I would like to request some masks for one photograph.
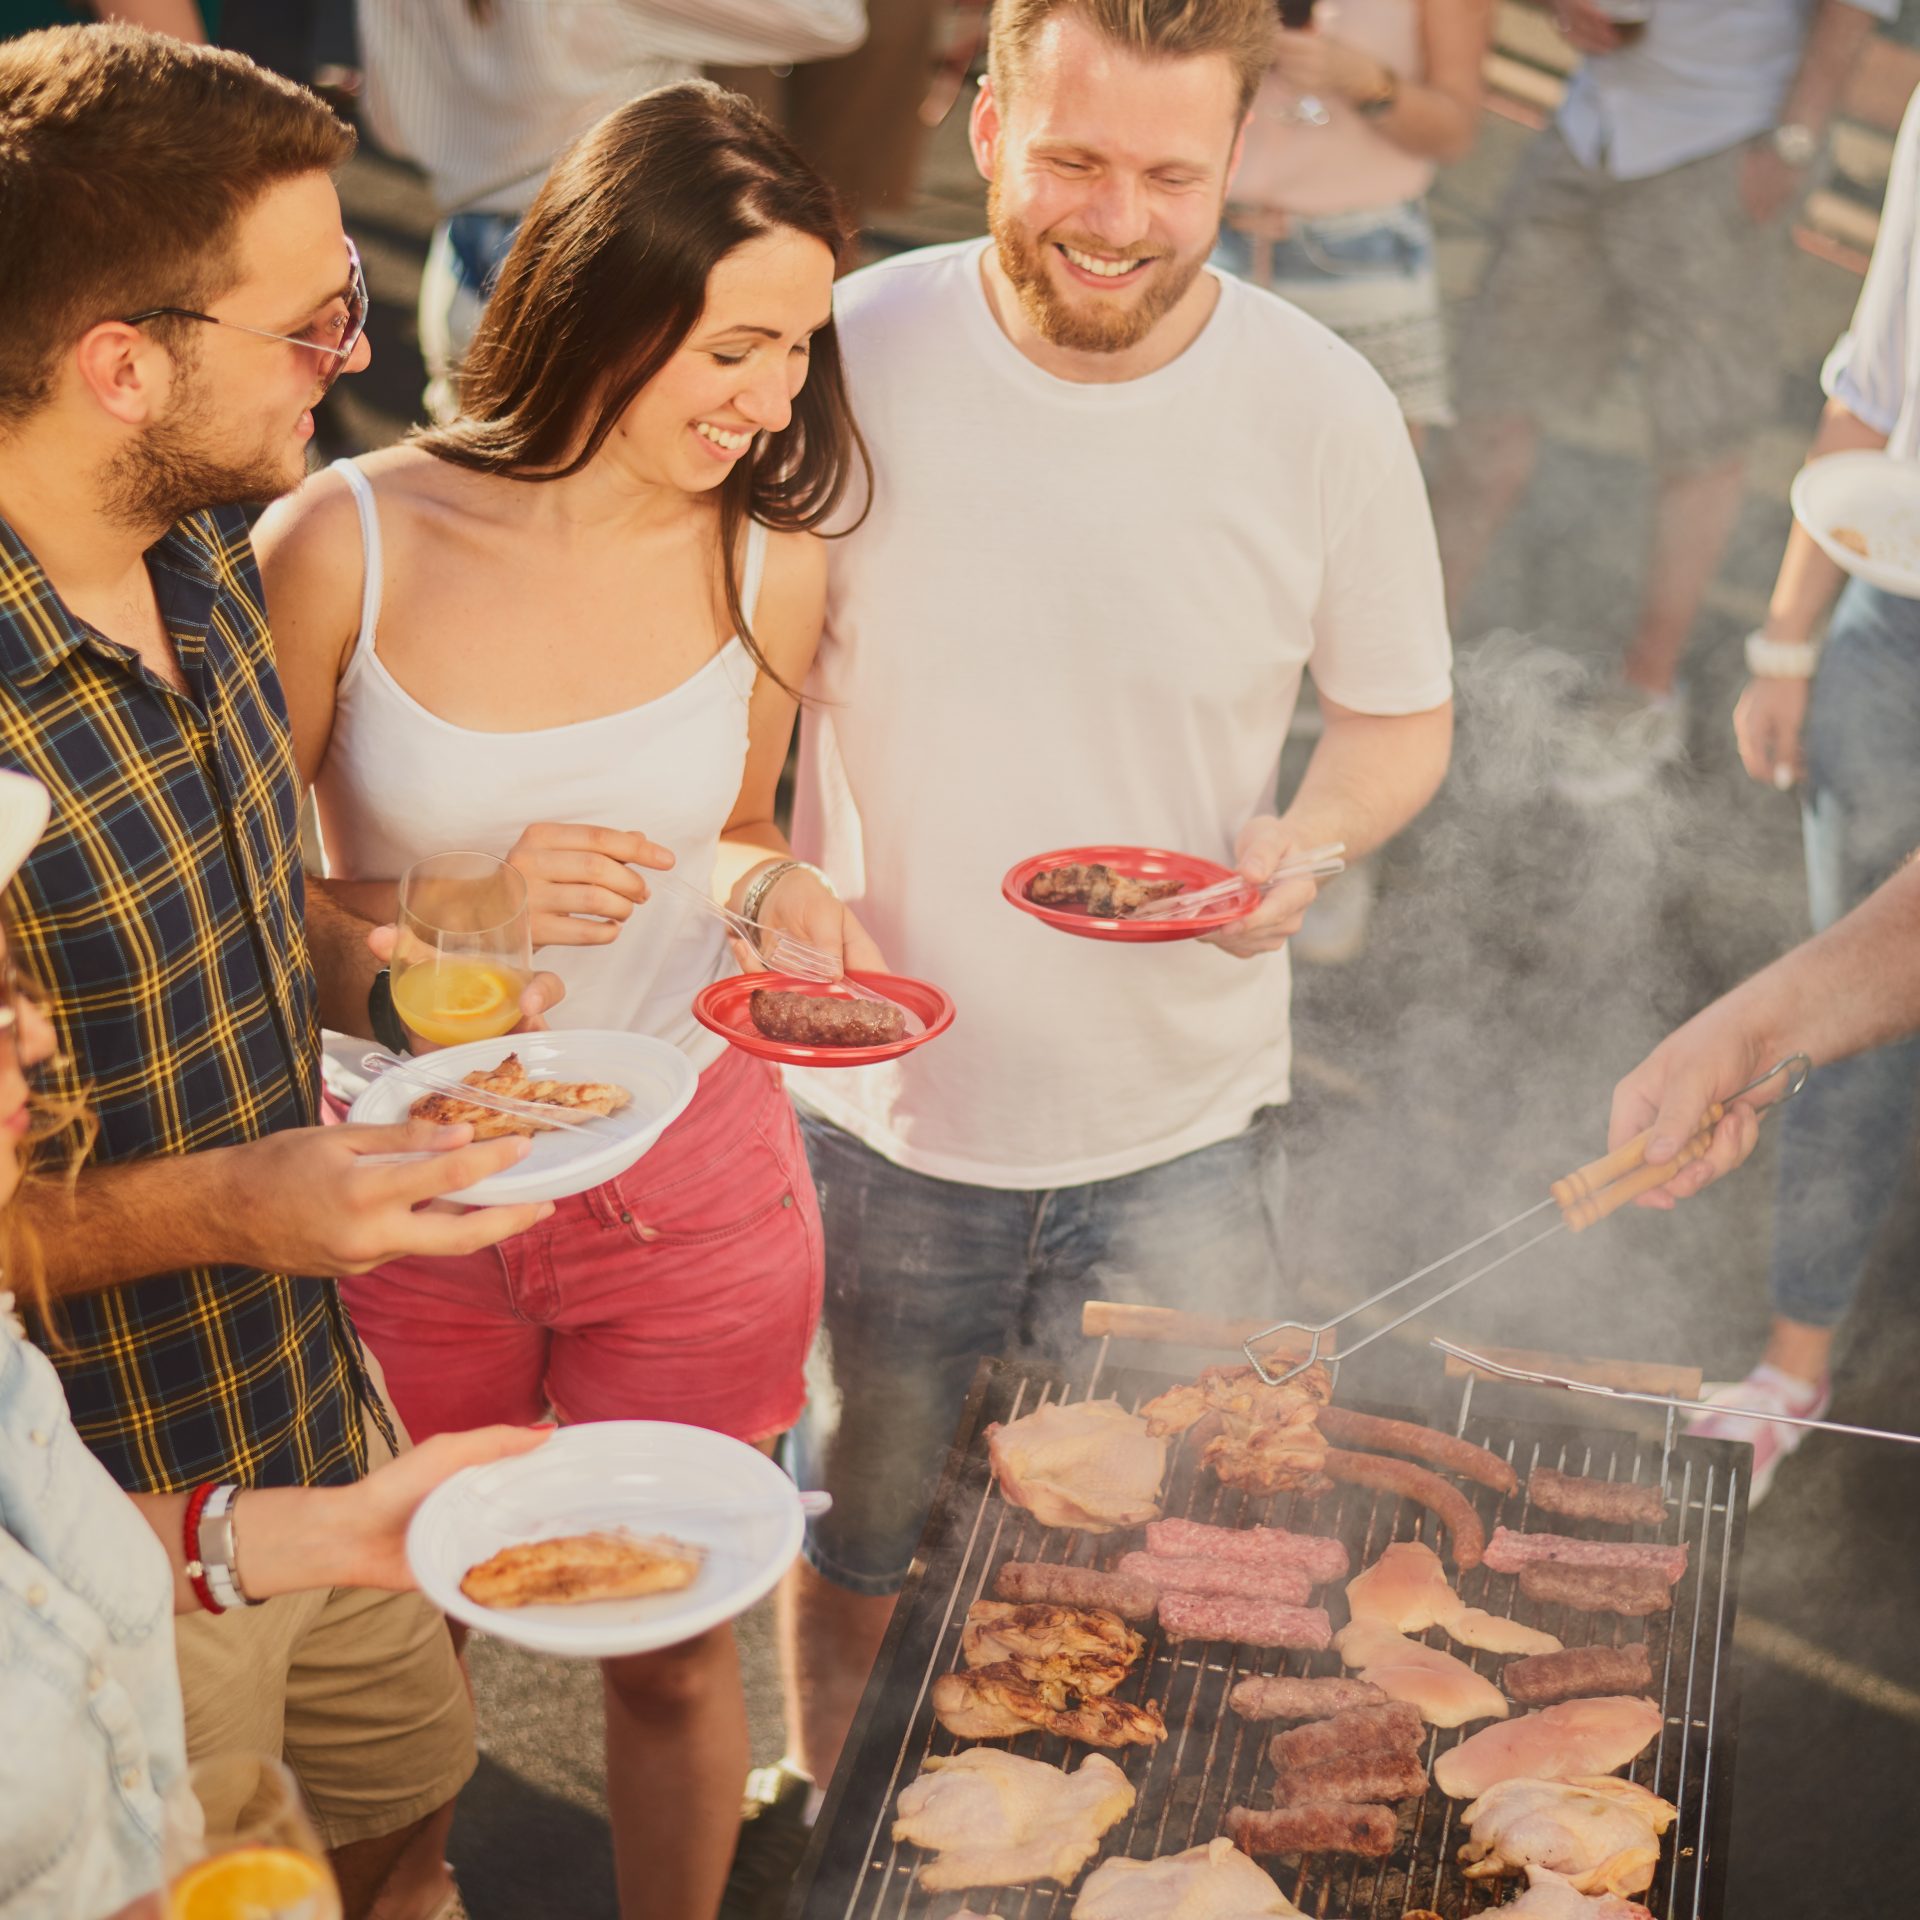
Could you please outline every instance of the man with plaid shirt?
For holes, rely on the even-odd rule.
[[[362,924],[302,879],[294,760],[242,504],[290,491],[303,478],[312,407],[336,373],[364,366],[365,289],[330,180],[353,138],[312,96],[229,55],[122,29],[55,29],[0,46],[0,251],[9,263],[9,319],[0,340],[0,763],[34,774],[52,793],[52,822],[9,897],[16,956],[47,988],[65,1057],[58,1092],[85,1095],[101,1127],[89,1166],[27,1200],[57,1303],[46,1337],[85,1441],[128,1491],[353,1481],[393,1437],[331,1278],[410,1253],[469,1252],[523,1230],[548,1209],[415,1210],[520,1158],[524,1140],[471,1145],[469,1128],[317,1126],[319,1015],[364,1032],[375,963]],[[417,1920],[458,1907],[439,1857],[454,1794],[473,1766],[471,1712],[442,1619],[419,1597],[338,1589],[181,1621],[178,1640],[191,1750],[287,1752],[331,1849],[348,1911]],[[404,1164],[362,1165],[364,1155],[424,1150]]]

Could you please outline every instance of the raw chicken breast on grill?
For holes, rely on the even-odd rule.
[[[1461,1817],[1472,1838],[1460,1852],[1468,1879],[1484,1879],[1535,1867],[1551,1870],[1580,1893],[1638,1894],[1650,1886],[1659,1862],[1661,1837],[1676,1816],[1676,1807],[1648,1789],[1628,1780],[1602,1775],[1567,1781],[1512,1779],[1500,1782],[1467,1807]]]
[[[1353,1620],[1372,1621],[1409,1636],[1440,1625],[1456,1643],[1500,1654],[1542,1654],[1560,1650],[1561,1642],[1551,1635],[1480,1609],[1466,1606],[1449,1581],[1438,1554],[1418,1541],[1390,1544],[1376,1561],[1349,1581],[1346,1592]]]
[[[1521,1716],[1502,1726],[1484,1729],[1439,1757],[1433,1769],[1434,1782],[1451,1797],[1475,1801],[1500,1782],[1508,1779],[1565,1780],[1610,1772],[1632,1761],[1660,1731],[1662,1711],[1652,1700],[1622,1695],[1570,1701]]]
[[[1072,1910],[1073,1920],[1263,1920],[1267,1916],[1304,1920],[1300,1910],[1286,1899],[1269,1875],[1227,1838],[1217,1838],[1206,1845],[1147,1861],[1116,1858],[1104,1861],[1091,1873]]]
[[[1147,1421],[1108,1399],[1046,1406],[1012,1422],[988,1426],[989,1459],[1004,1496],[1045,1524],[1102,1533],[1160,1518],[1158,1495],[1166,1470],[1167,1443],[1150,1432]]]
[[[1533,1869],[1529,1890],[1513,1902],[1498,1909],[1500,1920],[1655,1920],[1645,1905],[1614,1895],[1584,1896],[1555,1874]]]
[[[1337,1635],[1334,1643],[1344,1664],[1391,1699],[1411,1703],[1432,1726],[1455,1727],[1477,1719],[1505,1717],[1510,1705],[1497,1686],[1453,1655],[1411,1639],[1375,1621],[1356,1619]]]

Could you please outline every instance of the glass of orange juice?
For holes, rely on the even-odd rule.
[[[167,1885],[165,1920],[342,1920],[341,1896],[292,1775],[278,1760],[245,1752],[195,1762],[167,1794],[164,1806],[163,1848]]]
[[[396,945],[390,965],[394,1004],[405,1025],[428,1042],[443,1046],[494,1038],[509,1032],[520,1021],[520,997],[532,973],[530,923],[525,880],[507,861],[479,852],[448,852],[417,862],[400,879]]]

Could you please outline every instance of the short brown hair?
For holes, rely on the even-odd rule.
[[[992,14],[988,62],[994,93],[1003,104],[1013,99],[1035,43],[1047,22],[1057,14],[1072,13],[1101,35],[1143,58],[1184,58],[1210,54],[1224,55],[1235,70],[1240,86],[1239,115],[1244,117],[1273,60],[1277,15],[1271,0],[996,0]]]
[[[47,28],[0,45],[0,252],[8,282],[7,317],[0,329],[0,429],[23,420],[47,402],[60,356],[94,324],[158,305],[203,308],[234,284],[234,226],[264,192],[288,178],[337,169],[353,150],[354,135],[316,96],[237,55],[122,26]]]

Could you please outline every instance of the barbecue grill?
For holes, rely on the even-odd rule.
[[[972,1911],[1030,1920],[1070,1914],[1075,1893],[1053,1883],[928,1895],[914,1881],[926,1853],[890,1840],[896,1798],[930,1756],[964,1749],[932,1716],[931,1691],[936,1676],[961,1667],[960,1635],[970,1603],[992,1597],[995,1570],[1012,1558],[1110,1565],[1136,1537],[1045,1528],[993,1488],[985,1430],[1049,1403],[1112,1395],[1131,1409],[1176,1382],[1171,1375],[1110,1368],[1103,1338],[1087,1379],[1009,1358],[981,1362],[917,1555],[796,1883],[787,1920],[877,1920]],[[1550,1631],[1572,1646],[1647,1639],[1664,1725],[1627,1774],[1679,1807],[1644,1904],[1661,1920],[1709,1920],[1722,1914],[1738,1694],[1725,1656],[1733,1635],[1749,1449],[1679,1436],[1675,1412],[1652,1434],[1503,1417],[1474,1408],[1474,1377],[1467,1371],[1452,1420],[1438,1422],[1509,1460],[1523,1480],[1516,1496],[1463,1486],[1488,1524],[1528,1525],[1527,1477],[1535,1466],[1663,1487],[1668,1519],[1658,1537],[1691,1549],[1670,1613],[1644,1622],[1536,1605],[1519,1597],[1516,1579],[1479,1568],[1456,1579],[1464,1601]],[[1205,1843],[1224,1832],[1228,1807],[1271,1804],[1270,1724],[1241,1721],[1225,1705],[1232,1685],[1251,1674],[1341,1675],[1337,1654],[1262,1651],[1225,1642],[1170,1644],[1152,1628],[1146,1655],[1116,1697],[1160,1702],[1169,1732],[1161,1746],[1112,1751],[1138,1792],[1132,1812],[1103,1838],[1099,1856],[1148,1859]],[[1458,1862],[1464,1805],[1431,1789],[1422,1801],[1400,1803],[1397,1846],[1385,1861],[1330,1854],[1263,1862],[1302,1911],[1331,1920],[1398,1920],[1410,1909],[1433,1909],[1449,1920],[1495,1908],[1525,1882],[1469,1883]],[[1443,1530],[1425,1509],[1393,1493],[1343,1485],[1316,1499],[1292,1493],[1258,1497],[1222,1487],[1181,1447],[1166,1491],[1165,1512],[1224,1526],[1270,1525],[1341,1538],[1357,1573],[1394,1540],[1421,1539],[1445,1553]],[[1003,1744],[1009,1751],[1075,1769],[1088,1748],[1038,1731]],[[1426,1636],[1497,1681],[1500,1659],[1451,1643],[1437,1631]],[[1424,1763],[1478,1729],[1427,1730]],[[1336,1395],[1337,1404],[1408,1419],[1420,1416]],[[1550,1515],[1547,1530],[1618,1534]],[[1329,1600],[1337,1627],[1345,1616],[1337,1587]]]

